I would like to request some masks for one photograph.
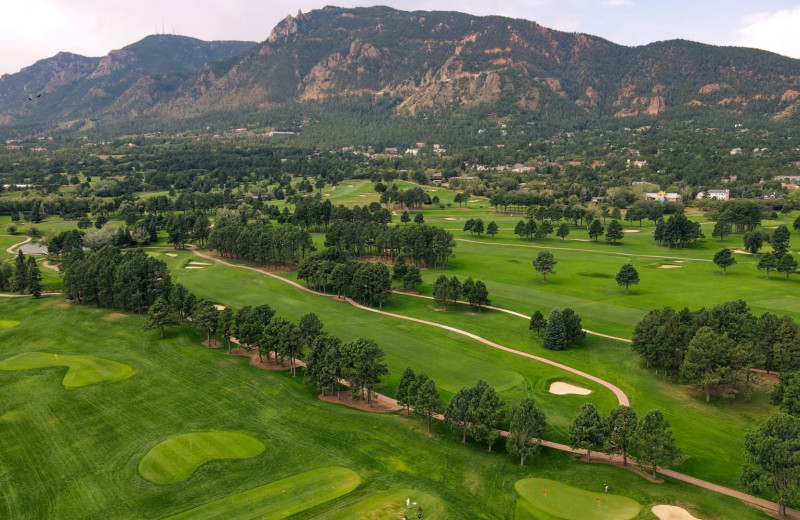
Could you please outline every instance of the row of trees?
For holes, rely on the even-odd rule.
[[[391,283],[392,275],[386,265],[381,262],[360,262],[348,260],[347,256],[336,250],[328,250],[309,257],[301,262],[297,272],[298,279],[305,279],[308,287],[313,286],[315,290],[327,292],[329,288],[333,289],[338,296],[347,296],[372,306],[377,303],[379,307],[391,296]],[[421,282],[419,271],[416,267],[417,279],[412,280],[407,271],[405,277],[407,283],[415,285]]]
[[[12,266],[12,261],[0,260],[0,291],[4,291],[9,292],[13,291],[22,294],[30,294],[37,298],[41,296],[42,289],[41,284],[42,277],[40,269],[37,264],[35,259],[32,255],[25,256],[20,248]]]
[[[374,223],[364,223],[344,221],[333,221],[325,237],[325,247],[336,248],[353,256],[373,255],[394,258],[403,253],[408,260],[429,267],[445,267],[456,245],[452,234],[440,227],[421,224],[415,226],[391,227]]]
[[[304,258],[306,253],[316,250],[308,231],[289,225],[274,226],[268,223],[243,224],[240,219],[226,215],[222,215],[217,218],[208,238],[208,247],[217,251],[223,256],[246,260],[262,266],[276,265],[296,265]]]
[[[779,317],[767,311],[758,317],[752,314],[744,301],[739,300],[692,312],[687,308],[677,311],[669,307],[652,310],[635,326],[632,349],[643,357],[647,365],[662,368],[668,374],[677,375],[682,381],[701,385],[709,402],[714,388],[723,387],[723,396],[731,398],[736,394],[731,389],[742,390],[748,399],[751,391],[752,368],[761,366],[768,370],[791,371],[800,369],[800,326],[787,316]]]
[[[454,276],[448,279],[445,275],[440,275],[434,283],[433,289],[434,299],[446,312],[448,304],[455,305],[462,296],[474,307],[480,312],[482,306],[491,305],[491,302],[488,297],[488,290],[483,282],[479,280],[475,281],[470,277],[466,279],[462,284],[456,276]]]
[[[543,346],[549,350],[559,351],[565,350],[572,344],[584,338],[585,334],[581,324],[581,319],[571,308],[564,308],[562,312],[559,308],[554,308],[549,315],[548,319],[544,320],[540,311],[537,311],[532,315],[529,326],[530,329],[536,329],[538,334],[541,327],[545,328],[543,342]]]
[[[165,263],[161,260],[148,256],[142,249],[130,250],[122,252],[115,246],[106,246],[101,249],[84,256],[82,252],[72,253],[67,269],[63,271],[63,281],[64,293],[69,299],[74,299],[83,304],[93,303],[103,307],[115,308],[142,314],[160,296],[168,297],[172,287],[172,282]]]

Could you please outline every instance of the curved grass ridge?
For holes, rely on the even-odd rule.
[[[213,501],[171,517],[168,520],[191,519],[196,520],[224,518],[228,520],[242,520],[249,519],[272,520],[282,519],[335,499],[356,489],[361,481],[359,475],[350,469],[342,467],[325,467],[303,473]]]
[[[563,484],[554,480],[531,478],[517,481],[514,487],[520,495],[517,503],[515,519],[520,520],[549,518],[568,520],[584,520],[590,518],[600,520],[628,520],[638,516],[642,506],[634,500],[627,497],[605,493],[601,490],[593,492]]]
[[[63,386],[67,388],[76,388],[96,383],[116,381],[131,377],[135,372],[133,368],[125,364],[101,358],[81,355],[70,355],[41,352],[29,352],[16,355],[0,362],[0,370],[10,371],[15,370],[24,370],[65,366],[69,368],[62,381]]]
[[[220,459],[238,459],[254,457],[264,451],[265,445],[257,439],[248,435],[225,431],[211,431],[178,435],[167,439],[154,446],[140,461],[138,471],[142,477],[156,484],[169,484],[184,480],[190,476],[202,465],[210,461]]]

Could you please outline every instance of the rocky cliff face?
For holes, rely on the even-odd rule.
[[[383,7],[345,9],[328,7],[284,18],[263,43],[250,47],[176,37],[155,36],[99,59],[60,55],[36,64],[18,75],[0,78],[0,117],[18,121],[30,116],[53,119],[77,115],[114,120],[147,116],[180,118],[222,110],[238,111],[259,110],[288,102],[335,103],[353,98],[366,99],[391,98],[399,114],[445,111],[474,111],[510,115],[521,112],[527,117],[665,117],[701,106],[738,113],[755,103],[764,114],[780,114],[800,102],[800,61],[753,49],[715,47],[677,40],[633,48],[620,46],[598,37],[550,30],[531,21],[445,12],[405,12]],[[45,88],[62,93],[68,104],[40,103],[41,108],[20,106],[20,92]]]

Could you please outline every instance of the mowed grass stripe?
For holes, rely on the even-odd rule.
[[[264,451],[265,445],[260,441],[248,435],[223,431],[212,431],[184,434],[173,437],[159,443],[148,452],[139,463],[138,470],[141,476],[150,481],[159,484],[168,484],[185,480],[202,465],[210,461],[220,459],[237,459],[254,457]]]
[[[416,515],[418,506],[423,508],[423,517],[429,519],[447,519],[444,502],[436,496],[421,492],[416,489],[403,488],[378,493],[338,510],[330,510],[312,518],[322,520],[363,520],[400,519],[405,512],[410,518]],[[418,505],[407,509],[405,499],[409,499]]]
[[[135,372],[133,368],[125,364],[105,359],[80,355],[70,355],[41,352],[30,352],[16,355],[0,362],[0,370],[13,371],[65,366],[69,368],[62,381],[63,386],[67,388],[76,388],[96,383],[116,381],[131,377]]]
[[[549,479],[531,478],[518,481],[514,487],[520,495],[516,513],[516,520],[551,518],[567,520],[583,520],[589,518],[600,520],[627,520],[636,517],[641,509],[641,505],[633,499],[600,491],[593,492],[563,484]]]
[[[224,518],[230,520],[243,520],[250,519],[273,520],[282,519],[335,499],[356,489],[362,481],[359,475],[350,469],[342,467],[324,467],[261,486],[208,503],[168,518],[172,520],[189,519],[196,520]]]

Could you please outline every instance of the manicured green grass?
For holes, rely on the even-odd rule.
[[[20,323],[19,321],[9,320],[0,320],[0,330],[6,329],[18,326]]]
[[[220,459],[238,459],[255,457],[264,451],[265,445],[260,441],[248,435],[225,431],[212,431],[181,434],[158,443],[140,461],[138,469],[140,475],[150,481],[159,484],[170,484],[186,479],[194,473],[198,467],[210,461]]]
[[[398,414],[372,414],[321,401],[299,376],[260,370],[245,359],[199,345],[204,336],[185,326],[167,329],[166,339],[160,340],[158,331],[142,332],[143,315],[116,319],[111,312],[75,305],[54,297],[38,300],[23,298],[0,301],[3,319],[19,321],[20,326],[0,331],[0,355],[5,356],[43,350],[114,359],[136,368],[137,376],[111,384],[89,385],[75,392],[66,392],[57,383],[61,378],[59,371],[0,372],[0,430],[0,459],[0,516],[11,518],[160,518],[325,466],[347,467],[358,473],[363,483],[350,494],[301,512],[296,518],[330,517],[380,493],[409,489],[441,499],[443,519],[512,518],[518,497],[513,483],[533,474],[585,489],[594,489],[609,481],[615,493],[627,496],[646,506],[679,500],[702,517],[765,519],[766,515],[729,498],[670,480],[657,486],[628,471],[603,465],[576,463],[571,455],[546,449],[523,467],[498,444],[491,455],[484,445],[462,444],[439,423],[434,424],[435,433],[427,434],[421,421]],[[245,433],[264,442],[268,455],[234,462],[213,461],[200,466],[191,478],[165,486],[151,483],[138,475],[138,462],[157,443],[174,435],[177,424],[184,431],[207,431],[220,428]]]
[[[346,508],[321,515],[319,519],[330,520],[393,520],[401,518],[405,512],[410,519],[416,517],[418,506],[423,508],[423,517],[432,519],[445,518],[445,504],[437,497],[412,489],[394,489],[394,490],[378,493],[361,500]],[[412,502],[418,504],[408,508],[406,506],[406,501],[409,497]]]
[[[342,467],[323,467],[248,490],[189,510],[181,514],[170,517],[170,520],[190,519],[195,520],[224,518],[234,520],[277,520],[289,517],[349,493],[358,487],[361,482],[359,475],[350,469]]]
[[[605,493],[600,490],[593,492],[563,484],[549,479],[531,478],[518,481],[514,487],[520,495],[515,516],[516,520],[543,519],[583,520],[589,518],[600,520],[628,520],[636,517],[641,509],[641,505],[632,499],[623,496]]]
[[[61,382],[65,388],[76,388],[97,383],[117,381],[131,377],[134,373],[134,369],[125,364],[105,359],[89,356],[60,354],[45,352],[27,352],[10,357],[0,362],[0,370],[9,371],[17,371],[56,367],[69,367]]]

